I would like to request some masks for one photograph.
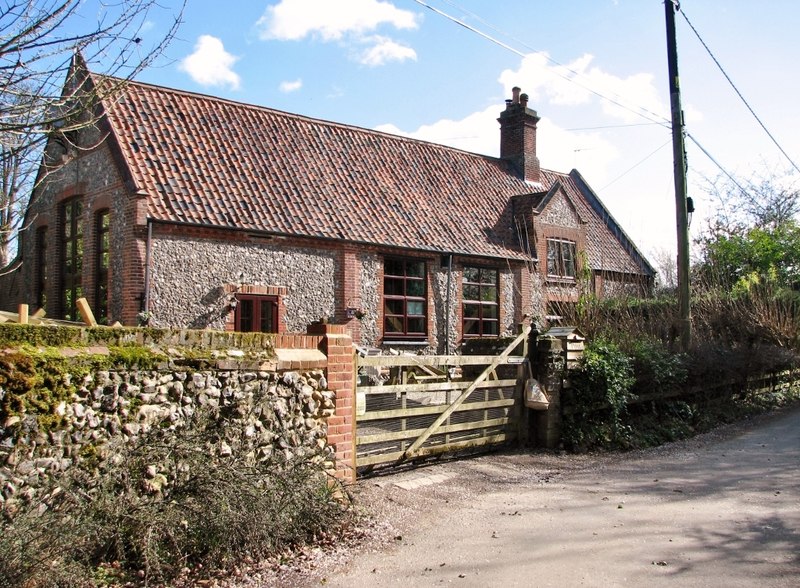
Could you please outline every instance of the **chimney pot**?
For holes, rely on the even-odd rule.
[[[520,105],[526,108],[527,108],[528,98],[529,100],[528,94],[524,93],[520,95],[519,99]]]
[[[519,103],[521,90],[520,88],[516,86],[512,88],[512,102],[515,104]]]

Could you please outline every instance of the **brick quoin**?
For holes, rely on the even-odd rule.
[[[335,416],[328,418],[328,443],[335,448],[336,464],[336,476],[346,482],[354,483],[356,475],[355,448],[355,431],[354,374],[353,338],[348,334],[346,325],[333,325],[322,323],[316,323],[308,327],[308,335],[323,335],[319,347],[328,357],[326,378],[330,389],[335,393]]]

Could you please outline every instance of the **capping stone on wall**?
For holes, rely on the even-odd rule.
[[[44,427],[35,413],[6,415],[0,425],[0,509],[13,510],[20,500],[32,500],[38,489],[68,469],[91,460],[109,459],[108,450],[113,441],[131,442],[155,427],[172,432],[188,423],[199,409],[207,409],[222,426],[224,432],[214,446],[221,457],[232,450],[226,438],[246,436],[248,450],[258,459],[280,450],[288,456],[314,456],[328,472],[351,482],[354,478],[353,454],[352,388],[347,385],[352,376],[352,340],[334,326],[316,325],[316,334],[240,337],[238,342],[259,343],[246,353],[263,352],[255,361],[242,350],[229,349],[216,361],[187,361],[204,367],[181,366],[176,357],[152,370],[97,370],[85,376],[65,375],[73,391],[70,399],[61,401],[54,409],[61,423],[51,428]],[[151,329],[84,329],[68,327],[53,331],[29,330],[46,328],[15,326],[1,333],[6,344],[25,329],[39,336],[59,340],[62,346],[96,340],[101,334],[116,341],[159,342],[160,347],[180,341],[201,345],[213,353],[212,345],[236,341],[239,334],[207,331],[158,331]],[[79,351],[78,347],[63,349],[70,355]],[[97,353],[100,345],[82,349]],[[331,359],[319,349],[322,345]]]

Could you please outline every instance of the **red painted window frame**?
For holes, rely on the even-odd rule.
[[[383,285],[383,337],[387,340],[406,340],[413,341],[426,339],[428,335],[428,269],[425,260],[407,258],[385,257],[384,262]],[[415,271],[409,271],[411,266],[421,266],[421,275]],[[421,305],[421,312],[409,312],[413,306]],[[421,330],[412,330],[412,322],[421,324]],[[390,271],[393,266],[402,266],[402,272]],[[401,325],[400,329],[389,330],[390,324]],[[421,293],[415,290],[421,285]]]
[[[279,333],[278,312],[278,297],[270,295],[248,294],[239,293],[235,295],[237,303],[234,314],[234,330],[240,332],[266,332]],[[268,328],[264,329],[264,302],[270,305],[268,324]],[[252,316],[248,317],[245,310],[252,304]],[[246,319],[249,324],[242,324]],[[256,324],[259,328],[253,328]]]

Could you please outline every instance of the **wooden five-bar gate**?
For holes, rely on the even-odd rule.
[[[522,395],[527,372],[527,339],[531,328],[526,328],[500,355],[458,355],[436,356],[402,355],[369,355],[358,358],[356,463],[359,468],[370,468],[382,464],[396,464],[429,456],[501,444],[518,439],[524,434],[522,419]]]

